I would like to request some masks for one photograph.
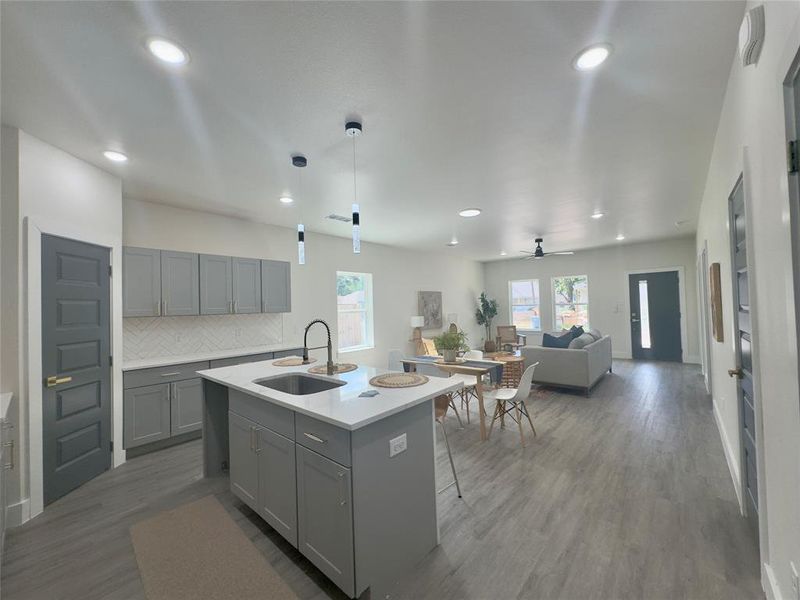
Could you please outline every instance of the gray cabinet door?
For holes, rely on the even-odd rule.
[[[159,316],[161,311],[161,259],[159,250],[131,247],[123,247],[123,317],[142,317]]]
[[[171,436],[170,421],[170,384],[161,384],[125,390],[123,399],[124,403],[123,411],[124,415],[124,448],[131,448],[167,438]]]
[[[256,435],[257,424],[233,412],[229,412],[229,474],[230,488],[232,492],[255,511],[259,513],[258,493],[259,489],[258,478],[258,456],[255,451]]]
[[[171,435],[177,435],[202,429],[202,415],[203,395],[202,378],[196,378],[177,382],[171,384]]]
[[[199,258],[200,278],[200,314],[207,315],[228,314],[232,312],[232,261],[231,257],[201,254]]]
[[[350,470],[300,445],[296,445],[297,476],[298,536],[298,549],[343,591],[350,596],[354,597],[354,552]]]
[[[261,428],[258,432],[256,451],[258,455],[259,483],[259,512],[262,518],[293,545],[297,548],[297,520],[295,442],[265,428]]]
[[[261,311],[261,278],[260,259],[233,258],[233,312],[237,314],[256,313]]]
[[[161,251],[161,261],[162,295],[163,307],[162,314],[166,316],[193,315],[199,315],[199,260],[197,254],[171,251]]]
[[[268,313],[273,312],[291,312],[291,293],[290,270],[290,263],[285,261],[261,260],[262,278],[262,312]]]

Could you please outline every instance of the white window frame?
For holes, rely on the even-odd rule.
[[[365,277],[364,287],[365,291],[366,305],[365,309],[352,309],[340,310],[338,303],[338,293],[337,296],[337,332],[338,326],[339,315],[343,313],[365,313],[366,319],[366,330],[368,343],[363,345],[341,348],[339,345],[340,341],[337,334],[337,351],[341,354],[372,349],[374,348],[374,332],[373,281],[373,277],[371,273],[346,271],[336,271],[336,278],[335,283],[338,287],[338,278],[341,276],[350,276]]]
[[[551,277],[551,287],[552,309],[552,315],[553,331],[558,331],[557,326],[557,307],[560,303],[557,302],[557,294],[555,288],[555,280],[568,277],[581,277],[586,279],[587,293],[590,288],[588,275],[580,274],[576,274],[572,275],[563,275]],[[591,315],[590,306],[590,300],[585,303],[587,314]],[[575,303],[582,305],[583,303]],[[590,319],[587,324],[588,325],[590,323]]]
[[[512,284],[518,282],[535,282],[539,293],[538,304],[532,306],[538,307],[540,315],[540,326],[538,329],[530,328],[520,328],[519,331],[526,332],[538,332],[542,331],[541,322],[542,324],[542,317],[541,289],[540,280],[537,278],[525,278],[527,279],[509,280],[508,283],[508,289],[509,325],[513,325],[513,305]]]

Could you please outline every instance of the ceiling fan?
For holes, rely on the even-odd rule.
[[[524,260],[537,259],[541,259],[547,256],[560,255],[572,255],[575,253],[573,251],[551,252],[545,253],[543,250],[541,245],[543,241],[543,238],[535,238],[536,247],[533,252],[523,250],[522,252],[529,255],[523,258]]]

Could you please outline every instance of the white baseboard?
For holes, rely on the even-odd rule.
[[[632,355],[628,352],[626,352],[612,351],[612,358],[615,359],[632,359]]]
[[[722,443],[725,457],[727,462],[734,486],[735,492],[741,513],[744,514],[742,493],[741,486],[741,478],[739,468],[739,459],[735,455],[732,448],[726,431],[721,418],[718,412],[716,402],[712,402],[713,408],[713,412]]]
[[[19,526],[30,520],[30,501],[27,497],[18,503],[8,506],[6,510],[6,525],[10,528]]]
[[[768,600],[783,600],[783,595],[782,595],[774,572],[770,565],[764,563],[762,571],[762,588]]]

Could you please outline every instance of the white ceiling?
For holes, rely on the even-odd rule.
[[[352,147],[343,130],[346,116],[363,117],[364,134],[358,141],[358,187],[364,240],[445,252],[486,261],[532,247],[534,234],[545,235],[545,250],[581,249],[611,244],[619,232],[630,242],[692,233],[744,5],[740,2],[669,2],[392,3],[58,2],[2,2],[2,119],[122,177],[125,196],[218,212],[292,227],[301,217],[308,230],[349,236],[350,226],[321,218],[332,212],[348,215],[352,198]],[[158,63],[144,50],[144,38],[155,33],[174,40],[189,50],[191,62],[178,71]],[[579,49],[596,42],[610,42],[616,50],[596,72],[580,73],[570,67]],[[297,194],[297,170],[290,166],[290,154],[299,152],[309,157],[298,201],[289,208],[278,203],[281,194]],[[100,153],[109,147],[128,153],[131,162],[113,166]],[[459,208],[482,207],[483,215],[468,221],[456,215]],[[454,231],[461,243],[457,248],[444,248]],[[597,222],[589,217],[597,209],[608,215]]]

